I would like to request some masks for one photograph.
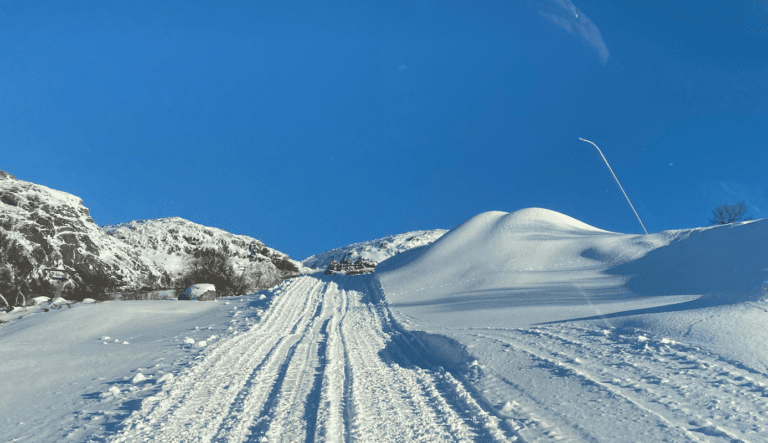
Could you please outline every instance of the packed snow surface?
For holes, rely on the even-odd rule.
[[[51,305],[46,300],[28,311],[5,314],[0,333],[0,441],[306,442],[310,441],[455,442],[636,442],[641,441],[768,442],[768,307],[764,301],[768,274],[766,221],[645,235],[628,235],[603,231],[549,210],[529,209],[510,214],[498,212],[479,214],[429,245],[400,253],[381,263],[375,274],[355,276],[311,274],[288,280],[265,292],[208,303],[172,301],[124,301]]]

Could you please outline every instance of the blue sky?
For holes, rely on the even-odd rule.
[[[595,148],[577,138],[593,140],[603,151],[649,231],[707,226],[713,208],[722,203],[745,202],[752,218],[768,218],[768,1],[721,2],[623,2],[563,0],[330,2],[282,1],[140,1],[16,2],[0,0],[0,150],[0,168],[21,178],[80,196],[98,224],[175,216],[257,238],[297,259],[351,243],[417,229],[451,228],[482,211],[540,207],[556,210],[603,229],[632,233],[643,231]]]

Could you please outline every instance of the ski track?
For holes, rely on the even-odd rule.
[[[585,409],[590,407],[590,395],[602,397],[601,403],[612,405],[604,414],[610,417],[613,409],[617,428],[630,417],[647,421],[648,429],[656,428],[663,432],[664,441],[707,441],[748,442],[765,441],[768,434],[768,375],[703,350],[668,339],[651,337],[639,331],[606,329],[595,326],[558,325],[516,330],[476,330],[469,335],[497,343],[508,359],[511,353],[528,360],[529,369],[550,373],[538,379],[544,381],[567,377],[583,387],[577,399]],[[611,441],[608,437],[590,432],[590,423],[580,421],[557,404],[539,399],[546,388],[540,391],[531,385],[523,385],[507,372],[485,366],[482,385],[500,398],[516,399],[508,412],[525,428],[519,432],[529,441]],[[626,435],[613,441],[633,441],[637,436]]]
[[[201,357],[165,385],[160,392],[143,400],[141,407],[124,421],[120,430],[108,440],[114,442],[354,442],[469,442],[523,441],[514,430],[517,426],[499,419],[493,411],[487,411],[464,383],[442,368],[431,364],[425,353],[397,328],[386,306],[371,299],[378,289],[372,283],[373,276],[337,276],[322,278],[303,276],[275,289],[273,303],[250,330],[222,340],[204,351]]]

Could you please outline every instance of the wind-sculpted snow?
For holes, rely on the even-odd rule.
[[[573,442],[763,442],[768,432],[768,305],[764,301],[768,271],[765,221],[646,235],[626,235],[599,230],[553,211],[530,209],[511,214],[486,213],[469,220],[430,245],[403,252],[380,264],[375,275],[307,275],[288,280],[265,292],[208,303],[163,302],[161,312],[147,304],[131,310],[113,302],[68,307],[32,315],[0,327],[8,349],[1,347],[0,381],[13,403],[0,404],[0,440],[40,441],[183,442],[320,442],[562,441]],[[26,342],[26,337],[45,337],[45,355],[35,359]],[[70,358],[88,366],[81,377],[59,363]],[[13,372],[27,361],[35,361],[34,372]],[[43,377],[48,368],[58,368],[57,378]],[[86,321],[91,311],[107,319]],[[63,349],[55,359],[48,356],[57,346]],[[45,389],[33,396],[35,382]],[[22,390],[13,383],[26,379]]]
[[[764,441],[768,431],[768,341],[766,294],[768,288],[768,220],[644,235],[629,235],[602,231],[550,210],[529,209],[510,214],[500,212],[484,213],[470,219],[426,248],[406,252],[380,265],[376,271],[393,315],[408,330],[445,335],[466,347],[477,360],[470,380],[487,401],[520,427],[516,430],[525,441]]]
[[[768,426],[768,375],[698,347],[631,328],[600,327],[596,325],[579,323],[544,326],[527,329],[480,328],[455,332],[461,341],[475,343],[484,357],[477,384],[492,403],[500,405],[502,412],[521,425],[520,433],[526,441],[603,441],[607,442],[658,441],[736,441],[745,442],[764,441]]]
[[[408,232],[392,236],[354,244],[341,248],[334,249],[323,253],[311,256],[303,260],[302,264],[310,268],[326,268],[332,260],[339,262],[346,259],[354,262],[361,258],[376,263],[380,262],[405,251],[430,244],[442,236],[447,231],[442,229]]]
[[[376,271],[393,309],[404,309],[428,322],[467,325],[523,326],[535,323],[606,315],[632,309],[631,304],[637,302],[636,308],[648,308],[699,299],[702,306],[760,299],[765,295],[768,269],[768,220],[763,220],[732,225],[664,232],[647,235],[630,235],[603,231],[553,211],[531,208],[512,213],[490,212],[473,217],[427,247],[403,253],[379,265]],[[458,311],[474,311],[474,316],[454,315]],[[506,309],[515,309],[512,316]]]
[[[101,347],[101,356],[120,368],[104,383],[95,380],[93,369],[80,379],[64,369],[55,381],[42,379],[56,408],[27,425],[25,418],[46,410],[35,401],[13,396],[16,408],[6,407],[0,439],[27,441],[194,442],[412,442],[548,442],[726,441],[761,442],[768,431],[768,368],[701,345],[710,316],[721,315],[717,328],[730,328],[726,335],[742,341],[739,329],[754,335],[753,353],[764,353],[768,332],[762,332],[768,310],[757,302],[741,305],[739,310],[680,314],[669,308],[656,316],[633,316],[623,323],[607,317],[588,321],[568,321],[523,328],[488,326],[465,327],[458,323],[427,324],[403,311],[393,315],[376,276],[315,276],[292,278],[263,293],[205,303],[162,302],[165,312],[150,322],[141,321],[141,310],[133,309],[125,325],[116,329],[113,324],[123,310],[116,302],[87,305],[56,314],[58,341],[77,343],[78,354]],[[39,335],[50,322],[22,323],[5,335],[17,353],[21,331]],[[110,326],[97,321],[83,323],[90,308],[110,317]],[[664,323],[670,334],[648,332],[651,318]],[[171,314],[184,318],[185,326],[159,321]],[[142,366],[126,371],[123,361],[133,359]],[[66,354],[56,359],[45,359],[39,375]],[[79,328],[67,328],[68,312]],[[110,335],[94,336],[105,327],[113,328]],[[505,310],[514,324],[516,315],[513,310]]]

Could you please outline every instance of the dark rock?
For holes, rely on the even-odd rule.
[[[353,262],[348,258],[346,257],[339,262],[332,259],[324,274],[327,275],[343,274],[350,275],[359,275],[373,272],[375,269],[376,263],[359,257],[357,261]]]
[[[13,206],[18,206],[18,200],[15,196],[11,194],[7,194],[3,193],[4,194],[0,194],[0,202]]]

